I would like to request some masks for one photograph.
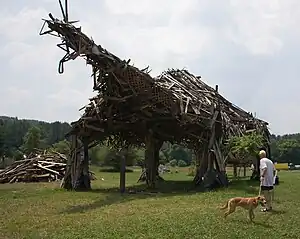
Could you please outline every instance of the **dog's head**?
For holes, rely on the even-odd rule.
[[[265,206],[266,204],[266,200],[264,196],[258,196],[257,198],[256,196],[254,203],[257,204],[259,203],[261,206]]]

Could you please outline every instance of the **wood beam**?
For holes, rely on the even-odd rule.
[[[126,149],[121,151],[120,169],[120,192],[121,194],[125,193],[126,187],[126,157],[124,151],[126,150],[126,154],[127,156],[128,148],[126,148]]]

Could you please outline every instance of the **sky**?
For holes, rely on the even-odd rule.
[[[95,42],[122,59],[131,59],[131,63],[140,68],[144,68],[149,65],[152,70],[151,75],[155,76],[169,68],[185,68],[193,74],[202,76],[202,80],[213,87],[218,83],[220,93],[229,100],[247,111],[253,112],[258,117],[270,123],[270,132],[276,134],[284,134],[300,132],[300,110],[297,106],[300,101],[300,35],[300,1],[296,0],[170,0],[109,0],[95,1],[69,0],[69,20],[79,20],[84,33],[95,40]],[[89,102],[89,98],[96,94],[92,89],[91,69],[82,58],[64,64],[65,70],[63,74],[58,74],[58,63],[64,54],[56,45],[61,41],[53,36],[38,36],[42,23],[42,18],[48,19],[48,13],[52,13],[54,17],[61,18],[58,0],[29,0],[8,1],[0,0],[0,63],[1,67],[0,108],[0,115],[5,115],[47,121],[61,121],[72,122],[80,117],[79,109]]]

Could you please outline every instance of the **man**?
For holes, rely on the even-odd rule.
[[[260,162],[260,173],[261,191],[266,200],[266,207],[261,210],[265,212],[272,210],[272,199],[273,181],[274,177],[275,169],[274,165],[272,161],[266,157],[266,153],[263,149],[259,152]]]

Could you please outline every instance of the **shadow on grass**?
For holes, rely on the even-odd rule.
[[[274,210],[270,211],[270,214],[281,215],[286,213],[286,211],[273,209]]]
[[[247,193],[248,194],[252,194],[256,195],[259,193],[260,183],[260,182],[253,180],[238,180],[240,179],[231,181],[230,185],[230,189],[242,191]],[[278,186],[275,186],[275,195],[276,193],[276,187],[280,186],[278,184]],[[281,183],[280,185],[283,183],[283,181],[279,182]],[[275,196],[276,198],[276,195]],[[276,202],[276,199],[275,200]]]
[[[185,180],[179,181],[170,180],[167,180],[163,181],[157,182],[156,189],[148,189],[145,183],[137,184],[139,185],[130,186],[126,188],[126,192],[136,194],[134,193],[157,194],[182,194],[190,192],[202,192],[203,190],[202,188],[197,186],[197,187],[194,186],[192,181]],[[112,187],[114,188],[98,189],[93,190],[91,191],[96,193],[99,192],[119,193],[119,187]]]
[[[81,213],[90,210],[107,206],[126,202],[139,199],[145,199],[151,197],[165,197],[179,195],[188,195],[203,191],[202,187],[195,187],[191,181],[166,181],[162,181],[157,184],[157,189],[153,190],[147,189],[145,184],[142,184],[126,188],[126,192],[121,195],[118,187],[110,188],[105,188],[95,189],[90,192],[95,193],[102,193],[108,195],[103,199],[99,200],[89,204],[72,206],[61,212],[62,213]]]
[[[270,225],[265,223],[254,221],[253,222],[256,226],[260,226],[266,228],[274,228]]]
[[[267,211],[268,216],[266,218],[267,221],[272,221],[272,217],[277,215],[281,215],[286,213],[286,211],[273,209],[272,211],[268,212]],[[266,213],[267,212],[264,212],[262,213]]]
[[[259,187],[260,183],[257,181],[251,180],[232,180],[230,184],[230,189],[242,191],[247,193],[248,194],[252,194],[257,195],[259,191]]]
[[[62,213],[78,213],[102,207],[126,202],[139,199],[145,199],[151,197],[166,197],[178,195],[189,195],[201,192],[208,191],[199,186],[195,187],[192,181],[175,181],[169,180],[157,183],[157,187],[155,190],[151,190],[147,189],[145,184],[141,184],[126,188],[126,193],[122,194],[121,195],[118,187],[109,188],[105,188],[95,189],[90,192],[95,193],[99,193],[106,194],[106,198],[94,202],[89,204],[72,206],[61,212]],[[230,182],[229,188],[235,190],[239,190],[245,192],[248,194],[258,195],[259,182],[255,181],[245,180],[239,180],[235,180]],[[222,188],[212,190],[217,191],[222,190]]]
[[[83,213],[87,211],[96,209],[115,204],[117,204],[132,200],[137,199],[136,197],[130,196],[126,196],[118,194],[119,195],[115,194],[111,193],[113,194],[109,194],[103,199],[92,202],[94,203],[80,205],[72,206],[69,207],[62,211],[60,212],[63,214],[67,213],[68,214],[79,213]]]
[[[242,223],[247,224],[252,223],[256,226],[259,226],[265,228],[272,228],[272,226],[268,224],[261,222],[255,221],[255,218],[252,222],[247,218],[246,220],[246,218],[243,220],[239,220],[236,218],[230,218],[230,221],[235,223],[238,224]],[[229,221],[229,218],[228,219]]]

